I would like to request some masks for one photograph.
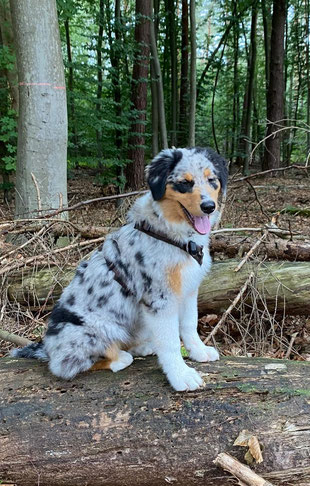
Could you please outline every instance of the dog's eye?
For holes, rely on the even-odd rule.
[[[181,193],[192,192],[192,189],[194,185],[194,181],[189,181],[185,179],[174,183],[173,186],[174,190],[175,190]]]
[[[218,178],[212,177],[210,178],[208,178],[208,182],[212,183],[216,183],[217,179]]]

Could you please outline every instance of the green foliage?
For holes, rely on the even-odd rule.
[[[135,1],[120,2],[121,18],[115,18],[115,1],[109,0],[96,1],[88,0],[57,0],[58,15],[66,77],[69,127],[68,162],[69,171],[79,166],[98,169],[97,182],[104,185],[112,183],[121,187],[125,186],[124,170],[128,160],[128,142],[131,122],[138,115],[132,108],[130,100],[132,88],[131,79],[135,51],[140,49],[134,38],[135,14]],[[209,62],[209,68],[202,81],[196,114],[196,145],[215,145],[215,136],[220,151],[233,161],[244,155],[239,146],[243,103],[246,94],[250,40],[252,0],[225,0],[218,2],[200,0],[196,2],[197,33],[197,83]],[[300,126],[309,116],[309,81],[306,76],[309,58],[309,3],[298,0],[289,0],[288,5],[285,68],[286,93],[285,98],[285,117],[293,120],[297,119],[300,123],[290,122],[292,126]],[[171,37],[173,32],[177,55],[178,98],[179,99],[182,25],[181,20],[181,1],[158,2],[159,12],[155,19],[157,27],[157,47],[162,73],[168,134],[171,144],[172,114],[172,74]],[[0,45],[0,170],[8,175],[15,170],[16,136],[15,113],[11,110],[7,76],[7,72],[13,69],[15,60],[12,49]],[[262,11],[262,2],[258,2],[257,43],[257,57],[254,86],[254,101],[252,111],[251,141],[253,145],[264,137],[266,122],[266,89],[264,37],[264,19]],[[283,134],[283,159],[288,163],[306,160],[307,131],[291,128]],[[146,159],[150,156],[152,126],[150,81],[146,118]],[[272,10],[272,0],[265,0],[269,29]],[[263,147],[262,143],[256,153],[256,162],[261,163]],[[100,27],[104,28],[103,35],[99,37]],[[175,15],[171,20],[171,5]],[[228,32],[223,43],[222,38],[228,28]],[[100,3],[104,10],[100,14]]]

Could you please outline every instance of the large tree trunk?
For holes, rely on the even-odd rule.
[[[144,171],[145,165],[144,154],[146,113],[147,103],[147,82],[149,62],[150,42],[151,0],[136,0],[136,10],[135,41],[137,46],[133,70],[131,103],[132,105],[133,119],[131,127],[131,134],[129,138],[129,150],[128,157],[131,162],[126,169],[127,185],[135,190],[141,188],[144,182]]]
[[[267,139],[265,143],[265,155],[264,164],[266,169],[271,169],[280,167],[280,160],[281,138],[279,134],[271,136],[278,128],[275,123],[283,119],[284,97],[284,75],[283,71],[284,53],[284,36],[286,16],[286,0],[274,0],[273,5],[272,28],[271,37],[270,64],[270,75],[267,99],[267,118],[268,122],[267,129]]]
[[[58,208],[60,204],[67,205],[67,115],[66,94],[63,63],[61,49],[56,4],[56,0],[47,0],[43,2],[39,0],[11,0],[11,7],[18,68],[20,104],[18,131],[17,164],[16,171],[16,217],[23,217],[35,214],[38,209],[47,210],[51,208]]]
[[[218,453],[227,452],[237,457],[243,462],[246,449],[232,445],[242,429],[246,429],[258,438],[263,450],[263,462],[255,467],[256,472],[276,485],[308,485],[310,480],[309,451],[310,409],[309,401],[310,385],[310,363],[281,360],[238,358],[223,358],[218,362],[207,364],[191,364],[204,374],[205,387],[200,390],[187,393],[174,393],[157,365],[155,358],[137,359],[130,368],[114,374],[108,371],[88,372],[69,382],[57,379],[48,372],[47,365],[30,360],[1,359],[0,364],[0,413],[2,425],[0,431],[0,479],[5,482],[12,481],[19,486],[32,486],[39,483],[45,486],[74,486],[88,484],[95,486],[136,486],[169,484],[186,485],[231,486],[231,476],[217,469],[213,463]]]
[[[287,314],[310,314],[310,301],[309,297],[310,279],[310,264],[301,262],[266,262],[262,265],[248,264],[240,271],[236,273],[234,269],[240,261],[230,260],[225,262],[214,263],[210,273],[204,280],[200,288],[198,303],[200,313],[220,313],[226,310],[246,280],[250,271],[254,271],[256,275],[254,284],[266,301],[268,308],[272,311],[276,308],[278,313],[283,313],[284,309]],[[11,301],[16,300],[22,304],[35,308],[43,304],[52,304],[52,299],[57,299],[61,293],[62,287],[68,285],[74,274],[74,270],[63,271],[56,267],[39,271],[35,276],[31,273],[20,274],[8,281],[8,296]]]

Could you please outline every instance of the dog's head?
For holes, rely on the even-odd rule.
[[[178,222],[187,221],[199,234],[207,234],[210,230],[209,216],[217,209],[219,192],[226,192],[228,173],[226,160],[209,148],[196,147],[188,149],[165,149],[155,157],[147,169],[147,180],[154,200],[161,205],[165,218],[172,222]]]

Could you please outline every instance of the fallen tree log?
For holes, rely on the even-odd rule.
[[[287,314],[310,314],[310,264],[305,262],[266,262],[262,264],[248,263],[238,272],[233,271],[239,260],[229,260],[214,263],[210,272],[201,285],[198,302],[200,314],[224,312],[238,293],[251,271],[255,273],[255,286],[263,297],[268,307],[272,312],[275,308],[279,314],[285,310]],[[67,285],[73,277],[74,273],[73,269],[66,270],[55,267],[48,269],[42,269],[33,274],[28,272],[19,273],[8,280],[8,296],[11,301],[15,300],[24,305],[32,307],[37,307],[43,304],[48,304],[50,308],[52,304],[59,296],[63,286]],[[251,304],[250,297],[246,302]]]
[[[154,358],[136,359],[131,367],[116,374],[106,371],[88,372],[69,382],[62,381],[49,374],[46,365],[30,360],[0,359],[0,481],[11,481],[18,486],[32,486],[37,483],[46,486],[77,486],[86,484],[112,486],[157,486],[161,484],[224,486],[231,486],[231,476],[216,468],[213,462],[219,453],[227,452],[243,462],[246,449],[232,445],[242,429],[246,429],[259,440],[263,453],[263,462],[254,466],[255,472],[275,485],[307,485],[310,480],[309,448],[310,444],[310,363],[280,360],[241,358],[223,358],[219,362],[195,365],[203,374],[205,385],[201,390],[187,393],[175,393],[168,385]]]
[[[279,238],[262,242],[256,253],[272,259],[295,261],[310,261],[310,241],[290,241]],[[233,258],[237,256],[241,257],[251,249],[257,239],[249,236],[231,236],[217,234],[211,237],[211,253],[213,254],[217,252],[225,254],[228,258]]]

